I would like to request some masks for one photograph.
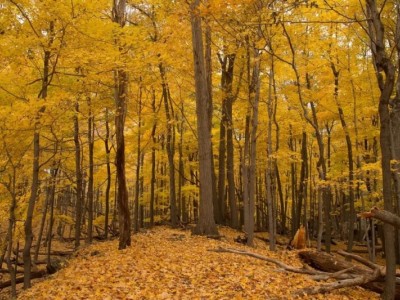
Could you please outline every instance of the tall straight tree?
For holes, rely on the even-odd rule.
[[[194,64],[195,89],[196,93],[196,105],[197,127],[198,143],[199,161],[200,183],[200,211],[198,223],[194,230],[194,234],[205,235],[218,235],[218,230],[215,223],[213,211],[213,185],[212,180],[213,176],[211,150],[211,135],[209,123],[209,91],[207,79],[203,46],[202,25],[201,17],[199,9],[200,4],[200,0],[194,0],[191,5],[191,17],[192,41]]]
[[[392,43],[385,38],[385,28],[381,16],[384,6],[378,8],[375,0],[366,0],[366,8],[368,28],[368,35],[370,39],[370,43],[377,80],[380,92],[379,103],[380,131],[380,141],[382,157],[381,160],[383,180],[383,197],[385,210],[393,213],[392,190],[391,157],[391,149],[394,145],[391,144],[390,115],[390,108],[393,102],[398,104],[398,100],[392,101],[391,97],[394,89],[396,68],[390,58],[392,50],[386,47]],[[395,234],[394,227],[385,222],[384,227],[386,266],[385,287],[383,295],[383,299],[394,299],[396,279],[395,275],[396,271],[395,250],[394,246],[395,242]],[[397,29],[394,44],[399,46],[400,40],[400,33]],[[397,23],[399,23],[399,10],[396,10],[397,14]]]
[[[126,70],[122,67],[119,67],[114,70],[115,78],[115,90],[114,97],[116,108],[115,120],[116,140],[116,144],[117,148],[116,153],[116,168],[118,185],[117,190],[117,198],[119,217],[119,249],[125,249],[126,247],[131,245],[131,224],[128,200],[128,194],[126,182],[125,167],[125,142],[124,135],[128,87],[128,75]],[[113,22],[117,23],[122,29],[125,25],[126,21],[126,0],[113,0],[112,17]],[[122,47],[117,40],[116,43],[120,50],[120,55],[123,55]]]

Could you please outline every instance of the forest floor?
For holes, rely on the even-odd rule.
[[[250,257],[229,253],[220,253],[208,251],[220,247],[240,249],[252,252],[278,260],[295,267],[303,267],[296,251],[288,251],[282,247],[276,252],[269,251],[267,242],[255,239],[255,247],[251,248],[234,242],[239,232],[224,227],[220,228],[221,240],[217,240],[191,235],[190,231],[178,230],[162,227],[157,227],[132,236],[132,246],[124,250],[118,250],[118,240],[99,242],[83,247],[67,260],[64,267],[54,275],[35,281],[31,289],[20,292],[18,299],[34,300],[59,299],[177,299],[295,299],[292,295],[298,289],[319,284],[306,275],[287,272],[279,269],[276,265]],[[379,299],[379,295],[358,287],[337,290],[327,294],[312,296],[302,296],[296,299]],[[4,290],[0,297],[6,295]]]

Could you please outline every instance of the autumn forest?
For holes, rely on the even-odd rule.
[[[379,294],[385,299],[400,299],[399,275],[400,249],[400,7],[399,1],[261,0],[0,0],[0,290],[5,299],[65,299],[45,294],[46,286],[36,288],[35,281],[56,280],[61,287],[72,265],[79,274],[96,269],[99,264],[120,264],[121,268],[137,260],[138,265],[128,267],[140,272],[154,267],[145,255],[152,255],[173,272],[171,282],[158,285],[147,277],[135,278],[137,290],[115,295],[115,288],[79,290],[75,299],[271,299],[284,299],[324,294],[330,299],[371,299]],[[264,282],[279,281],[282,274],[272,274],[267,268],[277,268],[293,275],[287,294],[274,294],[274,289]],[[215,274],[241,272],[228,266],[232,260],[253,275],[230,285],[230,277],[223,280]],[[193,265],[210,264],[212,268],[179,277]],[[195,276],[202,278],[200,286],[209,284],[209,291],[197,290]],[[175,252],[182,255],[180,272],[171,254]],[[219,286],[202,272],[213,272]],[[159,290],[154,294],[144,282]],[[301,268],[306,262],[314,268]]]

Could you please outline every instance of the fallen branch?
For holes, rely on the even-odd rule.
[[[316,286],[308,287],[301,289],[297,290],[294,294],[294,296],[311,295],[329,292],[336,289],[356,286],[363,285],[376,280],[381,276],[380,270],[376,269],[372,274],[360,275],[354,278],[350,279],[346,279]]]
[[[315,287],[315,290],[300,290],[299,293],[305,293],[309,294],[314,292],[319,293],[330,291],[333,289],[344,287],[355,286],[359,285],[364,288],[378,293],[382,293],[384,288],[384,284],[385,268],[381,266],[372,263],[354,254],[348,253],[344,251],[339,251],[339,254],[348,257],[350,257],[368,267],[354,265],[351,263],[324,252],[308,251],[301,251],[299,254],[300,258],[306,263],[318,270],[329,272],[338,272],[338,271],[351,268],[344,275],[352,276],[354,280],[348,279],[344,280],[344,285],[338,284],[337,282],[329,285],[323,285]],[[396,299],[400,299],[400,283],[396,283]],[[316,292],[318,288],[322,288]]]
[[[218,252],[232,253],[236,254],[248,256],[255,258],[272,263],[285,270],[290,272],[303,274],[314,275],[326,275],[329,273],[303,268],[297,268],[287,265],[282,262],[278,260],[267,257],[254,253],[238,249],[217,247],[219,248],[215,249],[210,249],[207,251]]]

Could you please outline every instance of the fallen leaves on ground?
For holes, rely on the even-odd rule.
[[[296,252],[282,250],[275,252],[268,251],[265,243],[257,239],[255,248],[250,248],[233,242],[236,232],[227,228],[220,228],[220,233],[225,236],[219,241],[199,236],[193,236],[187,231],[175,230],[164,227],[159,227],[132,236],[132,246],[124,250],[118,250],[118,240],[94,244],[81,250],[69,261],[67,266],[47,279],[37,283],[30,289],[20,294],[18,299],[111,299],[218,299],[292,299],[291,294],[296,290],[303,287],[318,284],[305,275],[291,273],[280,270],[274,265],[249,257],[226,253],[219,253],[207,251],[219,247],[233,247],[250,251],[279,260],[287,264],[298,267],[302,266]],[[336,291],[329,294],[305,297],[300,299],[379,299],[377,294],[356,287]]]

